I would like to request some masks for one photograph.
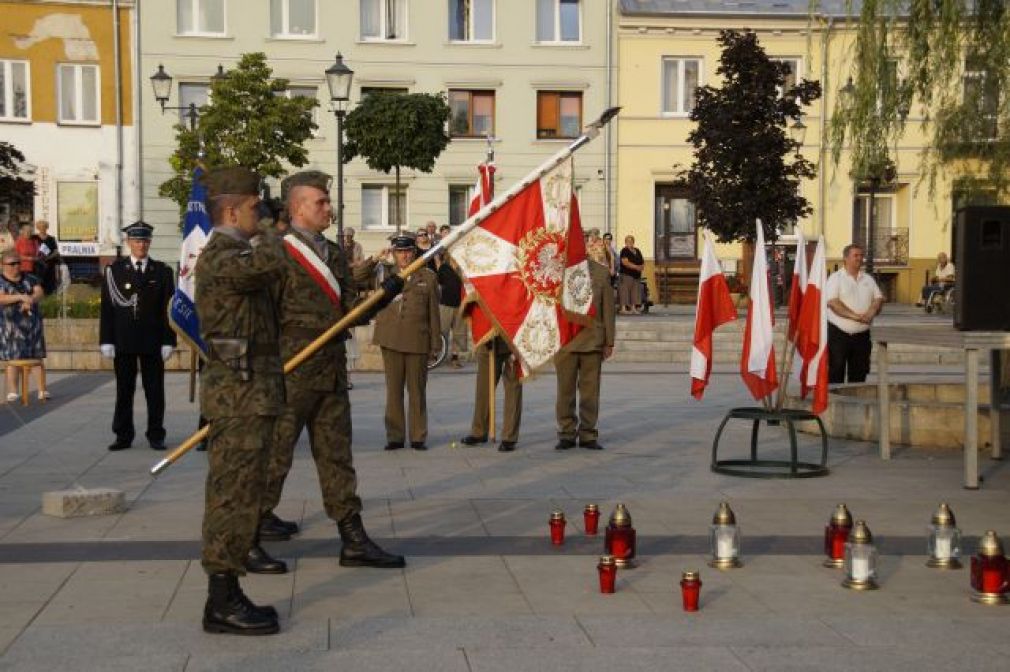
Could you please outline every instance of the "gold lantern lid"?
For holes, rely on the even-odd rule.
[[[682,572],[682,581],[697,581],[700,577],[700,573],[696,570],[686,570]]]
[[[937,510],[932,517],[932,524],[943,527],[952,527],[956,526],[955,516],[947,503],[943,502],[939,506]]]
[[[615,508],[610,518],[610,523],[616,527],[632,527],[632,520],[629,512],[624,503],[618,503]]]
[[[1000,539],[994,530],[987,530],[979,541],[978,546],[978,555],[985,557],[998,557],[1004,555],[1003,547]]]
[[[852,518],[850,512],[844,503],[840,503],[836,507],[833,513],[831,520],[835,524],[843,526],[852,526]]]
[[[736,523],[735,515],[727,502],[721,501],[712,521],[714,525],[735,525]]]
[[[599,566],[604,567],[616,566],[616,558],[612,555],[602,555],[599,559]]]
[[[556,509],[552,511],[550,518],[552,520],[564,520],[565,516],[564,512],[559,509]]]
[[[857,520],[849,536],[848,541],[854,544],[872,544],[873,540],[872,534],[865,521]]]
[[[598,505],[594,503],[590,503],[585,506],[585,512],[596,512],[600,509],[598,509]]]

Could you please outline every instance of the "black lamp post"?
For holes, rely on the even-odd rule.
[[[165,70],[163,65],[159,64],[157,72],[150,78],[155,97],[159,103],[163,114],[168,110],[184,111],[189,124],[190,131],[195,130],[199,116],[199,111],[195,103],[191,103],[187,106],[166,106],[171,94],[173,77]],[[216,73],[210,78],[212,82],[220,81],[228,77],[224,69],[219,63]]]
[[[344,209],[343,186],[343,120],[346,113],[345,107],[349,100],[353,76],[353,71],[343,63],[342,55],[338,52],[335,59],[335,63],[325,71],[325,75],[336,117],[337,139],[337,217],[338,243],[340,247],[344,249],[343,221]]]

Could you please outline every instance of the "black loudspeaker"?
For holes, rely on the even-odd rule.
[[[1010,331],[1010,206],[970,206],[957,211],[954,242],[956,279],[955,286],[954,327],[960,330],[973,331]]]

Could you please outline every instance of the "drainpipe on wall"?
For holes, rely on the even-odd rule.
[[[614,124],[607,124],[605,131],[606,144],[605,153],[605,222],[606,232],[613,234],[612,225],[612,158],[613,128]],[[613,107],[613,49],[614,31],[613,18],[616,7],[614,3],[608,2],[607,9],[606,93],[607,108]]]
[[[826,235],[826,215],[827,209],[826,178],[825,174],[826,168],[826,120],[828,112],[827,102],[828,84],[828,44],[830,39],[833,22],[833,17],[829,16],[822,35],[821,54],[822,110],[819,121],[819,166],[818,175],[820,204],[819,220],[820,236]]]
[[[116,219],[116,225],[117,231],[123,227],[123,161],[124,157],[123,136],[122,68],[119,4],[119,0],[112,0],[114,61],[115,75],[115,107],[116,141],[115,185]]]
[[[132,27],[133,46],[134,46],[132,63],[133,85],[133,122],[135,153],[135,184],[136,212],[138,219],[143,219],[144,213],[143,182],[143,133],[141,93],[141,24],[140,17],[141,9],[139,0],[135,0],[133,8]]]

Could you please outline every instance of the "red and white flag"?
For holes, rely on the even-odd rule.
[[[690,368],[691,384],[691,394],[697,399],[702,399],[711,374],[712,362],[712,335],[715,329],[728,322],[738,318],[720,262],[715,254],[713,243],[707,230],[704,234],[705,249],[703,253],[696,307],[695,328]]]
[[[477,302],[477,297],[470,282],[464,278],[462,293],[462,304],[464,308],[464,314],[469,320],[473,346],[475,348],[490,339],[493,335],[493,324],[489,317],[482,311]],[[494,195],[494,175],[496,168],[493,163],[482,163],[477,166],[478,175],[468,209],[468,217],[471,217],[492,200]]]
[[[827,342],[827,303],[824,291],[827,279],[824,240],[821,236],[818,243],[811,267],[796,331],[796,348],[803,361],[801,369],[801,394],[803,398],[813,389],[812,411],[818,415],[826,409],[828,397]]]
[[[594,313],[588,263],[572,185],[573,164],[570,157],[523,189],[475,227],[450,252],[473,289],[482,308],[499,334],[506,338],[524,373],[528,374],[549,361],[557,351],[573,338]]]
[[[788,341],[794,342],[801,307],[807,282],[806,243],[802,230],[797,229],[797,242],[795,262],[793,267],[788,307]]]
[[[757,230],[751,279],[749,293],[749,301],[741,363],[741,375],[752,396],[756,399],[762,399],[770,395],[778,386],[775,359],[773,331],[774,323],[773,308],[771,298],[763,228],[761,221],[757,220],[756,224]]]

